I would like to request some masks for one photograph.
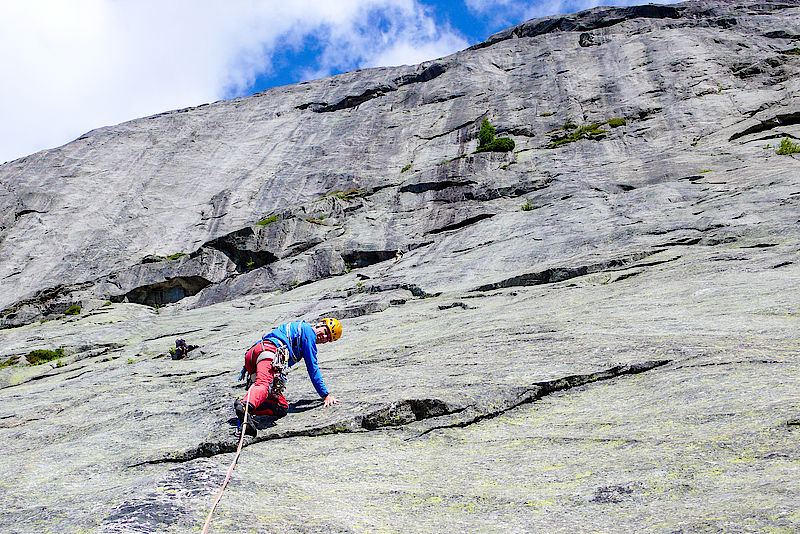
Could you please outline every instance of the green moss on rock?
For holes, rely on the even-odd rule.
[[[26,357],[27,360],[31,366],[39,365],[60,358],[64,356],[63,348],[59,348],[55,350],[43,349],[32,350]]]

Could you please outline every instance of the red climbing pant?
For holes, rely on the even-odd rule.
[[[270,387],[274,379],[275,373],[272,364],[272,358],[268,357],[258,360],[263,351],[271,352],[273,357],[277,349],[271,342],[259,342],[248,350],[245,357],[245,368],[251,375],[255,370],[256,376],[255,383],[250,387],[248,402],[256,408],[253,414],[259,416],[263,415],[279,417],[286,415],[288,408],[288,403],[282,394],[270,393]]]

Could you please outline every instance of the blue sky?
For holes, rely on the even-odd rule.
[[[601,5],[636,5],[646,1],[546,0],[73,0],[0,0],[0,118],[0,163],[69,142],[88,130],[170,110],[256,93],[271,87],[323,77],[359,68],[419,63],[459,51],[505,28],[541,16],[578,11]]]

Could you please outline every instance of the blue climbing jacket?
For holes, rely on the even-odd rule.
[[[306,367],[310,378],[317,392],[321,397],[325,397],[329,393],[322,379],[317,359],[317,353],[316,334],[312,326],[302,320],[281,325],[262,337],[263,341],[271,341],[278,346],[283,345],[289,349],[289,363],[290,367],[301,360],[305,360]]]

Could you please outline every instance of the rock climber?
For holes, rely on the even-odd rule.
[[[185,357],[188,351],[188,347],[184,339],[176,339],[176,346],[173,354],[171,359],[176,360],[181,359]]]
[[[340,401],[329,393],[322,379],[317,360],[317,344],[338,340],[342,333],[342,326],[336,318],[323,318],[313,326],[303,321],[290,322],[277,327],[248,349],[245,356],[245,363],[240,379],[247,377],[248,394],[234,402],[234,408],[241,426],[248,435],[257,436],[257,428],[250,415],[263,416],[271,416],[276,419],[287,415],[288,403],[283,395],[286,383],[288,368],[300,361],[304,360],[311,381],[326,407],[336,404]],[[248,416],[245,422],[245,398],[248,404],[247,408]]]

